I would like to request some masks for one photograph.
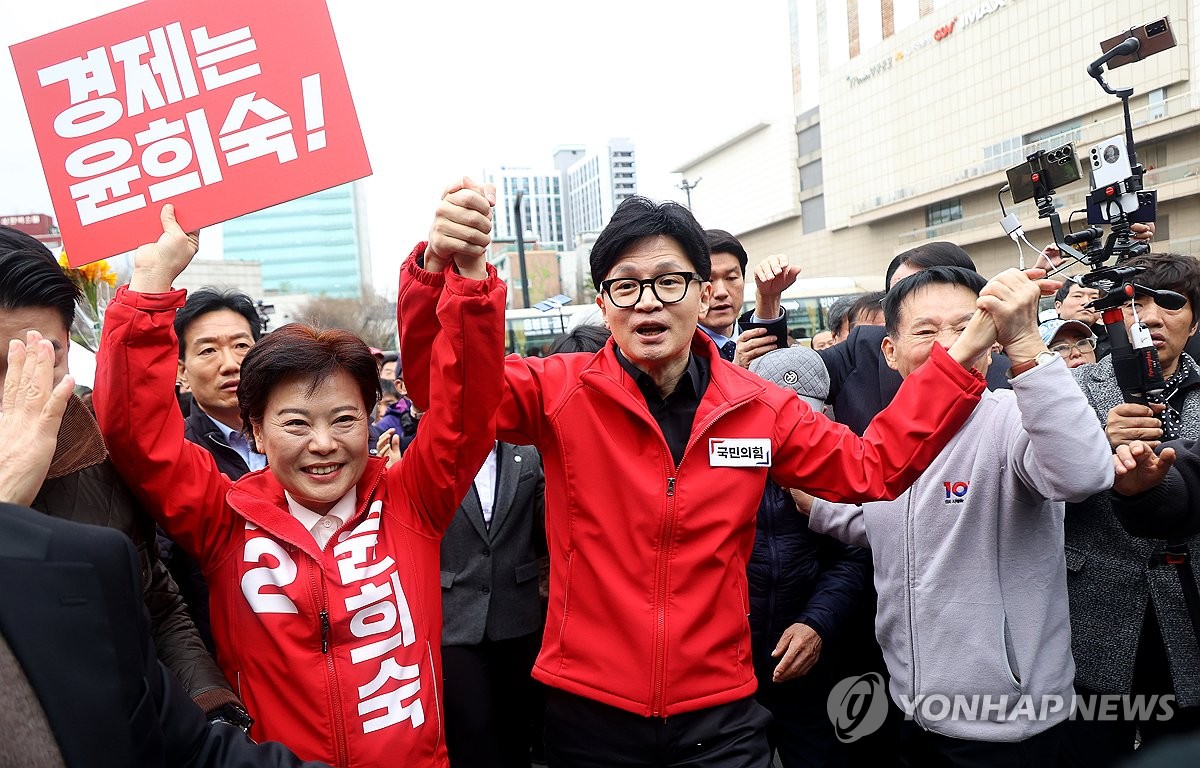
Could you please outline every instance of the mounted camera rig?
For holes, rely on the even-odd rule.
[[[1108,332],[1115,375],[1126,402],[1146,404],[1149,398],[1162,394],[1164,383],[1161,366],[1147,327],[1137,319],[1126,331],[1123,306],[1138,296],[1151,296],[1165,308],[1181,308],[1187,300],[1176,292],[1150,289],[1133,281],[1146,267],[1126,263],[1151,251],[1148,242],[1133,238],[1132,223],[1155,221],[1157,192],[1143,189],[1144,168],[1137,160],[1129,102],[1133,88],[1112,90],[1103,77],[1105,64],[1113,68],[1175,45],[1168,20],[1164,18],[1104,42],[1109,48],[1086,68],[1104,91],[1121,99],[1124,118],[1124,141],[1114,145],[1113,152],[1119,156],[1122,142],[1130,167],[1129,176],[1096,186],[1086,197],[1089,227],[1077,232],[1065,233],[1053,200],[1056,188],[1080,179],[1073,144],[1030,154],[1025,163],[1008,171],[1009,188],[1015,202],[1033,197],[1039,218],[1048,219],[1054,243],[1063,256],[1089,267],[1079,280],[1082,285],[1100,290],[1100,297],[1088,305],[1100,312]],[[1124,210],[1132,195],[1138,204],[1130,210]],[[1164,440],[1175,436],[1166,434],[1169,426],[1164,422]],[[1107,222],[1110,232],[1105,238],[1102,224]],[[1004,224],[1010,235],[1015,227]]]
[[[1027,163],[1008,171],[1009,187],[1015,203],[1033,196],[1040,219],[1048,219],[1056,247],[1065,257],[1086,265],[1089,270],[1078,279],[1082,285],[1100,290],[1100,297],[1087,305],[1100,311],[1107,329],[1115,378],[1126,402],[1144,404],[1163,393],[1164,381],[1160,362],[1147,326],[1137,318],[1136,296],[1148,296],[1165,309],[1181,309],[1187,298],[1173,291],[1151,289],[1133,281],[1147,267],[1128,262],[1151,251],[1148,243],[1132,237],[1132,223],[1155,221],[1157,192],[1143,189],[1144,168],[1137,161],[1129,101],[1134,92],[1132,88],[1113,90],[1102,77],[1106,63],[1109,70],[1175,46],[1175,41],[1167,17],[1130,30],[1100,44],[1104,53],[1086,68],[1105,92],[1121,99],[1124,118],[1124,151],[1130,167],[1128,176],[1099,183],[1087,194],[1088,228],[1065,235],[1053,201],[1054,187],[1079,179],[1073,147],[1069,144],[1048,152],[1040,151],[1028,156]],[[1200,591],[1189,562],[1191,556],[1187,539],[1169,539],[1162,554],[1164,563],[1176,568],[1195,637],[1200,641]],[[1112,140],[1093,150],[1093,169],[1101,166],[1098,148],[1119,157],[1121,147]],[[1161,419],[1163,442],[1180,437],[1171,420]],[[1009,236],[1021,232],[1014,216],[1005,215],[1001,223]],[[1124,304],[1131,303],[1134,321],[1126,331]],[[1107,221],[1111,231],[1105,239],[1102,224]],[[1060,170],[1068,165],[1074,174]]]

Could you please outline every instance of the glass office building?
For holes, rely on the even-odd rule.
[[[223,250],[226,259],[261,261],[263,286],[267,293],[305,294],[338,298],[359,298],[371,292],[370,262],[365,223],[365,206],[358,183],[350,183],[291,201],[226,222],[223,227]]]

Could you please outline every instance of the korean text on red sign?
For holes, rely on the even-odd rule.
[[[370,175],[370,167],[325,0],[206,0],[202,3],[149,1],[10,47],[67,253],[74,266],[125,251],[157,237],[159,210],[164,202],[174,202],[183,227],[196,229]]]

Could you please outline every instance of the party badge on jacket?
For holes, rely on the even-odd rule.
[[[771,467],[771,441],[766,438],[709,438],[709,466],[740,467]]]

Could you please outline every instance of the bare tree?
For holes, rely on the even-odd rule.
[[[370,346],[386,350],[394,347],[396,330],[396,304],[381,295],[375,294],[362,300],[350,298],[331,298],[323,296],[315,297],[300,307],[297,314],[300,321],[323,329],[338,328],[353,332]]]

